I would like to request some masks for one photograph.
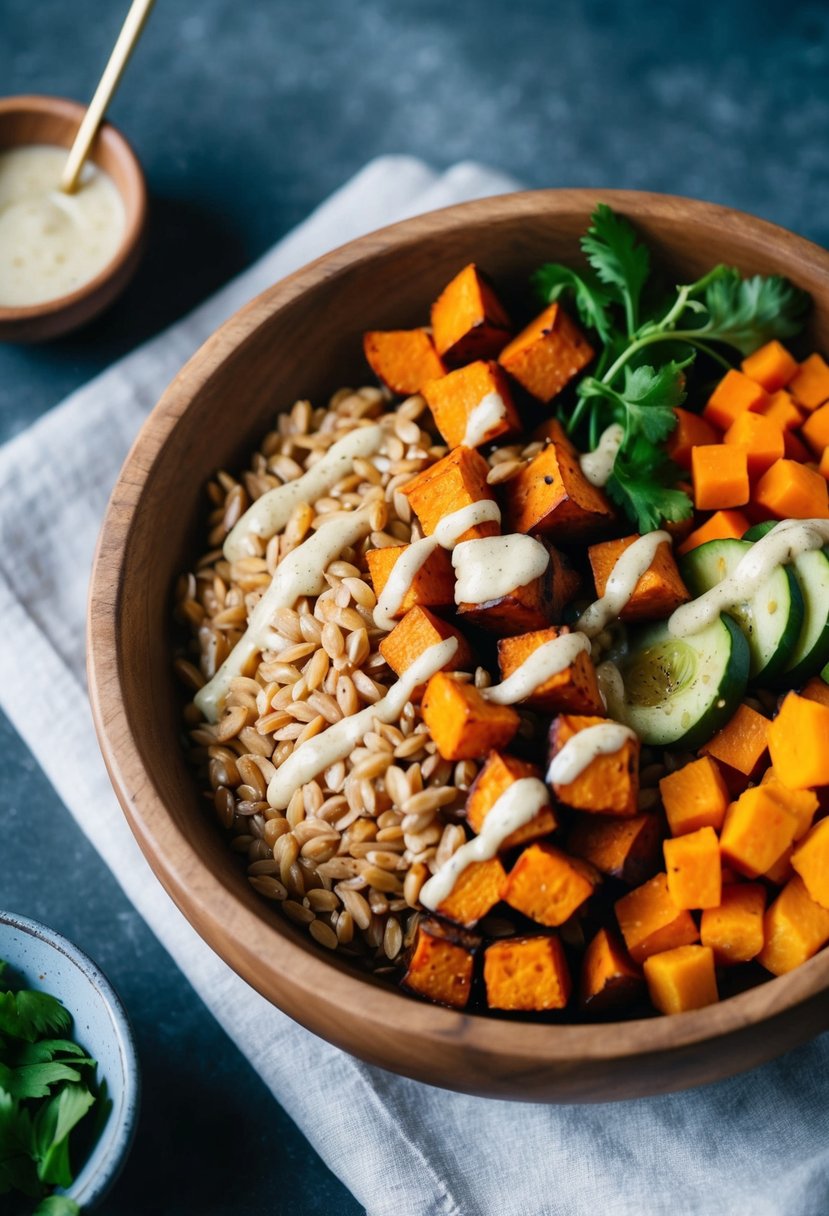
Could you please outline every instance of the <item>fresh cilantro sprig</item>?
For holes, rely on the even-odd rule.
[[[577,271],[559,264],[545,264],[532,278],[538,294],[549,304],[565,296],[573,301],[582,324],[595,333],[600,345],[594,372],[578,384],[576,405],[563,420],[571,434],[581,426],[592,449],[605,429],[615,422],[623,428],[623,436],[606,489],[642,533],[656,529],[664,522],[687,519],[693,511],[690,497],[676,486],[683,472],[668,458],[665,443],[676,425],[675,407],[685,401],[686,379],[700,353],[727,369],[733,365],[723,348],[746,355],[773,338],[784,340],[799,332],[810,304],[809,296],[780,275],[743,278],[737,269],[720,264],[693,283],[677,286],[671,298],[659,308],[645,303],[651,283],[650,253],[627,221],[600,203],[580,244],[589,268]]]

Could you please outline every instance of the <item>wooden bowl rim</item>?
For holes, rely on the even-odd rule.
[[[506,221],[524,213],[588,212],[599,198],[635,217],[671,220],[682,214],[699,225],[746,230],[776,246],[784,245],[796,280],[798,265],[824,270],[829,285],[829,252],[763,219],[721,205],[650,192],[577,188],[526,191],[458,204],[393,224],[336,248],[262,292],[221,326],[188,361],[164,393],[136,438],[116,484],[102,527],[91,581],[88,626],[88,673],[94,722],[109,774],[131,828],[157,877],[202,937],[244,980],[279,1007],[282,985],[301,993],[302,1023],[314,1031],[318,1021],[314,1010],[327,1007],[346,1027],[349,1019],[381,1037],[391,1026],[412,1034],[426,1051],[455,1040],[460,1050],[481,1060],[492,1054],[508,1061],[516,1073],[575,1062],[651,1056],[734,1034],[783,1014],[829,988],[829,949],[789,973],[707,1008],[674,1016],[579,1025],[519,1022],[463,1012],[428,1003],[329,962],[321,948],[305,949],[282,930],[275,914],[270,922],[238,902],[234,894],[199,861],[197,852],[170,817],[141,758],[117,673],[113,676],[112,659],[118,657],[118,608],[130,525],[154,463],[193,397],[206,385],[219,365],[277,312],[310,289],[331,281],[360,262],[452,231],[456,225]],[[199,878],[183,884],[178,871],[181,858],[186,856]],[[328,1030],[323,1036],[353,1051],[352,1036],[346,1031],[336,1040]],[[224,931],[230,921],[244,930],[241,938]],[[387,1057],[383,1065],[395,1070],[395,1062]]]
[[[94,296],[122,271],[131,258],[143,235],[148,209],[146,180],[138,157],[125,135],[108,120],[101,124],[89,158],[97,164],[97,150],[100,144],[109,146],[122,163],[129,184],[126,191],[119,190],[125,210],[125,229],[117,250],[97,275],[70,293],[30,306],[0,306],[0,327],[11,323],[18,324],[73,310],[79,303]],[[87,107],[71,99],[48,95],[27,94],[0,98],[0,116],[19,113],[46,117],[53,114],[79,125]]]

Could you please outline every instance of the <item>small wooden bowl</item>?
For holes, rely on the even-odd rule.
[[[90,159],[113,179],[125,206],[126,217],[123,238],[115,256],[97,275],[72,293],[28,307],[0,307],[0,340],[10,342],[39,342],[62,335],[83,325],[110,305],[131,279],[140,259],[147,212],[146,184],[139,161],[125,137],[108,122],[100,128],[93,146]],[[0,151],[14,147],[42,144],[70,147],[85,111],[83,105],[58,97],[31,95],[0,98]]]
[[[354,970],[316,944],[253,892],[200,794],[180,746],[180,697],[172,676],[172,589],[176,576],[199,553],[205,530],[204,484],[217,467],[237,468],[279,411],[303,396],[320,403],[339,386],[367,381],[360,340],[362,330],[421,325],[437,292],[466,262],[479,261],[509,297],[527,300],[528,275],[543,261],[579,262],[578,239],[598,198],[631,218],[675,282],[689,282],[721,260],[745,272],[784,273],[812,294],[815,304],[807,342],[829,350],[829,253],[772,225],[723,207],[663,196],[615,191],[562,190],[519,194],[478,201],[405,221],[336,250],[266,291],[222,326],[177,376],[144,426],[116,485],[99,541],[89,608],[89,680],[96,725],[109,772],[132,829],[160,880],[199,933],[224,960],[271,1001],[314,1032],[369,1062],[435,1085],[502,1098],[570,1102],[624,1099],[704,1084],[759,1064],[829,1027],[829,949],[789,974],[700,1011],[675,1016],[599,1025],[544,1025],[462,1013],[424,1003]]]

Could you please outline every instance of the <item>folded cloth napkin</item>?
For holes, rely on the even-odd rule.
[[[0,451],[0,702],[71,812],[200,996],[320,1153],[372,1216],[649,1216],[665,1212],[675,1216],[827,1216],[829,1205],[829,1035],[751,1074],[704,1089],[659,1099],[591,1107],[521,1106],[446,1093],[367,1066],[314,1037],[267,1003],[204,945],[150,874],[120,812],[98,753],[84,689],[84,616],[88,572],[102,513],[123,458],[144,418],[171,377],[215,327],[259,290],[330,247],[404,215],[515,187],[508,179],[474,165],[459,165],[440,176],[409,157],[386,157],[370,164],[264,258],[192,314],[102,374]],[[49,688],[49,705],[61,707],[59,729],[48,729],[31,688]]]

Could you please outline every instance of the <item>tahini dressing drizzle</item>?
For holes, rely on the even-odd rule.
[[[495,390],[484,395],[469,415],[462,443],[463,446],[474,448],[483,443],[494,429],[499,425],[506,416],[506,408],[502,397]]]
[[[619,424],[613,423],[603,432],[595,449],[580,456],[579,462],[582,471],[589,482],[596,487],[603,487],[607,482],[612,472],[616,457],[624,437],[624,428]]]
[[[592,638],[600,633],[621,611],[631,598],[638,582],[653,562],[658,547],[663,543],[671,543],[671,536],[666,531],[654,531],[640,537],[622,553],[613,568],[607,582],[604,595],[589,606],[578,619],[576,629]]]
[[[539,647],[501,683],[482,690],[483,696],[495,704],[510,705],[524,700],[549,679],[571,665],[582,652],[590,652],[591,646],[589,638],[584,633],[572,632],[550,640]]]
[[[460,542],[453,551],[452,562],[456,572],[455,603],[482,604],[506,595],[543,574],[549,563],[549,553],[542,543],[529,536],[517,534]]]
[[[605,722],[579,731],[569,739],[555,756],[548,767],[547,780],[549,784],[568,784],[575,780],[598,756],[612,754],[620,750],[628,740],[637,738],[635,732],[628,727],[616,722]]]

